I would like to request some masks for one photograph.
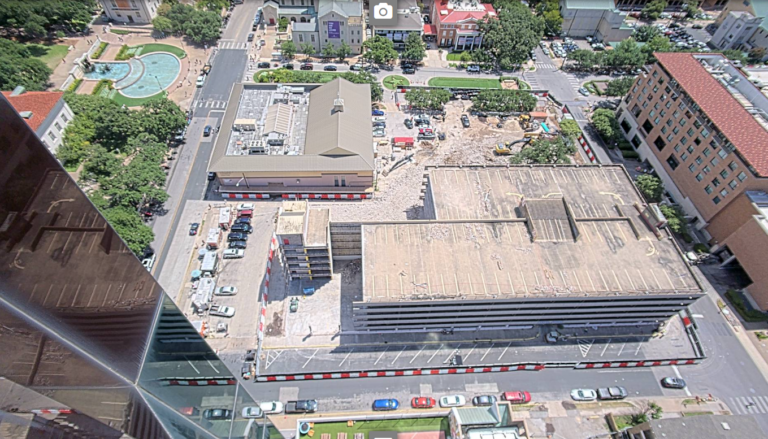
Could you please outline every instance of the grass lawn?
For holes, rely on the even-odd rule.
[[[110,29],[110,33],[116,34],[119,35],[127,35],[131,33],[131,32],[127,30],[117,29]]]
[[[326,83],[331,81],[337,76],[346,72],[333,72],[317,71],[313,72],[319,76],[320,83]],[[259,82],[258,78],[263,74],[270,71],[272,69],[265,69],[257,71],[254,75],[254,82]]]
[[[389,75],[382,80],[384,87],[390,90],[395,90],[398,85],[406,85],[406,86],[410,84],[408,79],[402,76],[398,75]]]
[[[152,100],[163,98],[166,96],[166,92],[164,91],[148,97],[144,98],[130,98],[123,95],[116,91],[115,92],[112,97],[114,101],[122,105],[126,105],[128,107],[133,107],[140,106]]]
[[[440,87],[467,88],[501,89],[501,84],[498,79],[469,78],[435,77],[428,81],[429,86]]]
[[[392,419],[369,421],[356,421],[353,427],[347,427],[347,422],[335,422],[325,423],[315,422],[314,427],[315,433],[314,437],[316,438],[325,433],[330,433],[332,439],[337,438],[337,433],[342,432],[348,433],[348,438],[352,438],[357,433],[367,433],[371,431],[394,431],[401,432],[424,431],[436,431],[441,430],[445,432],[447,438],[450,434],[450,429],[447,416],[444,418],[426,418],[404,419]],[[308,435],[301,435],[301,438],[308,438]]]
[[[462,52],[451,52],[446,55],[448,61],[453,61],[462,62],[461,60],[461,56]]]
[[[44,62],[49,68],[54,69],[68,53],[68,46],[60,44],[56,45],[29,44],[25,47],[29,50],[33,57],[37,58]]]
[[[616,423],[617,428],[620,430],[624,429],[633,425],[632,423],[632,419],[631,415],[617,415],[619,416],[614,416],[614,419]]]
[[[150,43],[141,46],[137,46],[137,48],[141,47],[140,55],[145,55],[149,53],[158,52],[168,52],[173,54],[182,59],[186,56],[186,52],[182,49],[178,47],[166,44],[156,43]]]
[[[713,412],[707,411],[697,411],[693,412],[684,412],[681,414],[685,417],[698,416],[706,415],[710,415],[714,413]]]

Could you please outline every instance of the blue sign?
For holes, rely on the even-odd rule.
[[[327,28],[328,33],[328,37],[334,39],[339,39],[340,37],[340,22],[336,21],[328,21],[328,30]]]

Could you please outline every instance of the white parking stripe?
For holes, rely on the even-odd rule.
[[[742,413],[739,408],[739,403],[734,400],[734,398],[730,397],[729,398],[730,403],[729,405],[734,414],[740,415]]]

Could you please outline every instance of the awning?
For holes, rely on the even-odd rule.
[[[437,35],[437,32],[434,24],[424,24],[423,29],[424,34],[427,35]]]

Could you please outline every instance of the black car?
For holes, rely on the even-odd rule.
[[[682,378],[672,377],[666,377],[661,380],[662,386],[667,388],[680,389],[684,389],[686,386],[686,382]]]
[[[197,235],[199,227],[199,223],[193,223],[190,225],[189,234],[190,236],[194,236]]]
[[[245,241],[230,241],[229,244],[229,249],[246,249],[247,245]]]
[[[429,16],[428,15],[424,15],[423,18],[424,23],[431,24],[431,20]]]
[[[247,36],[247,41],[250,42],[252,42],[254,39],[254,35],[253,33],[249,33],[248,38]]]
[[[242,232],[233,232],[228,234],[228,241],[247,241],[248,236],[246,233]]]
[[[404,75],[405,74],[415,74],[415,68],[411,67],[403,67],[402,71]]]
[[[318,402],[315,400],[300,400],[296,401],[288,401],[285,405],[285,414],[296,413],[311,413],[317,411],[318,406]]]
[[[497,402],[497,398],[492,395],[480,395],[482,396],[477,396],[472,399],[473,406],[491,406]]]
[[[337,66],[333,65],[327,65],[322,69],[325,71],[337,71]]]
[[[405,119],[405,126],[410,129],[412,129],[414,125],[412,120],[410,119]]]
[[[204,127],[204,129],[203,136],[206,137],[210,136],[210,135],[212,131],[212,126],[210,125],[208,125]]]
[[[313,64],[309,63],[304,63],[300,65],[300,70],[313,70]]]
[[[373,122],[373,127],[375,128],[377,127],[386,128],[386,122],[380,121],[376,122]]]
[[[249,224],[249,226],[251,222],[251,218],[247,217],[239,217],[233,222],[236,224]]]
[[[208,180],[211,181],[215,180],[216,175],[215,172],[208,172]]]
[[[270,68],[270,63],[268,62],[259,62],[257,65],[258,68]]]
[[[227,409],[208,409],[203,411],[203,418],[210,420],[224,420],[232,418],[232,411]]]
[[[291,63],[286,63],[288,64],[284,64],[280,67],[287,69],[288,70],[294,70],[294,65]]]
[[[251,233],[253,232],[253,228],[250,224],[246,224],[236,223],[237,224],[233,224],[231,228],[231,232]]]
[[[466,115],[462,115],[461,118],[461,122],[464,128],[468,128],[470,126],[470,122],[468,116]]]

